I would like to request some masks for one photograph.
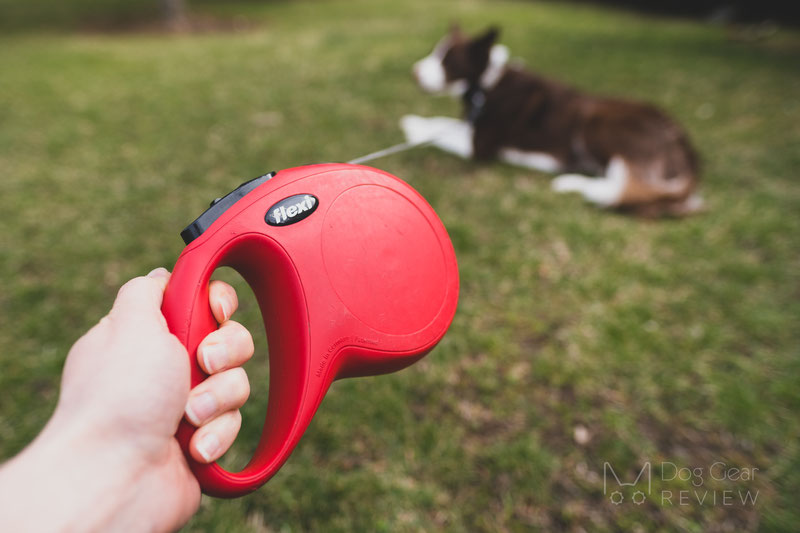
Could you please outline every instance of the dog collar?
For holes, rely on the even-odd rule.
[[[472,83],[464,94],[463,99],[467,109],[467,120],[470,124],[474,124],[481,115],[486,102],[486,93],[482,87],[478,84]]]

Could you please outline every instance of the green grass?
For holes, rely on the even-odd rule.
[[[475,31],[491,21],[503,26],[503,41],[533,69],[590,90],[651,100],[676,116],[688,128],[704,159],[703,188],[709,211],[681,221],[648,222],[600,211],[549,190],[548,176],[501,165],[468,163],[432,149],[419,149],[373,163],[405,179],[427,197],[449,229],[459,260],[462,287],[459,310],[448,336],[424,361],[395,375],[335,383],[293,456],[273,480],[253,495],[233,501],[206,499],[188,531],[422,531],[621,530],[634,531],[793,530],[800,519],[800,393],[797,386],[800,369],[800,79],[798,34],[785,31],[761,43],[740,42],[720,28],[573,5],[522,2],[334,1],[215,6],[220,15],[244,14],[259,24],[252,32],[177,36],[26,34],[0,37],[0,222],[0,303],[4,316],[0,339],[0,458],[14,454],[40,430],[55,405],[62,362],[71,344],[107,310],[120,283],[160,265],[171,266],[182,248],[178,233],[212,199],[262,172],[313,162],[345,160],[403,140],[396,123],[404,113],[456,115],[458,102],[421,95],[409,77],[410,64],[427,52],[452,19]],[[670,480],[661,463],[706,470],[716,462],[759,470],[751,482],[704,478],[703,490],[759,490],[756,505],[662,504],[659,491],[692,490],[690,481]],[[244,298],[241,320],[256,332],[260,359],[248,365],[254,395],[244,410],[246,427],[225,464],[241,467],[255,446],[266,404],[266,359],[258,312],[240,279],[226,272]],[[653,464],[653,493],[643,505],[612,505],[602,489],[606,461],[623,477],[634,477],[646,460]],[[587,429],[591,440],[579,445],[573,435],[578,425]]]

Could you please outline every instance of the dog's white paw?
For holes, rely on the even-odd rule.
[[[586,178],[582,176],[574,174],[564,174],[559,176],[558,176],[551,181],[551,189],[556,192],[560,193],[575,192],[579,192],[583,190],[584,185]]]
[[[429,140],[431,136],[431,130],[430,119],[415,115],[404,115],[400,121],[400,126],[408,143],[421,143]]]

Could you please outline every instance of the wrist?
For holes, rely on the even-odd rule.
[[[134,499],[133,490],[142,471],[126,449],[104,444],[103,439],[94,438],[78,420],[63,424],[55,415],[39,436],[24,450],[0,470],[0,500],[7,509],[2,520],[8,527],[0,528],[6,530],[65,530],[98,531],[108,529],[111,524],[119,524],[119,519],[127,513],[121,512]]]

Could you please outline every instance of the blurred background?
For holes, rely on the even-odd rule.
[[[554,195],[544,174],[496,164],[476,164],[424,147],[372,163],[408,181],[431,202],[450,232],[458,255],[462,287],[458,314],[445,340],[423,362],[394,375],[335,383],[298,448],[276,477],[255,494],[232,501],[206,499],[186,531],[792,531],[797,529],[800,491],[800,279],[800,39],[797,2],[574,2],[405,0],[236,1],[0,0],[0,307],[0,460],[14,455],[40,431],[55,406],[61,369],[68,349],[108,309],[120,284],[159,265],[171,267],[183,247],[178,233],[215,198],[267,171],[313,162],[342,161],[403,141],[397,120],[406,113],[458,116],[459,102],[420,93],[409,71],[456,20],[470,33],[498,24],[502,42],[531,69],[585,89],[654,102],[687,128],[704,160],[701,189],[708,212],[685,220],[643,221],[593,209],[576,197]],[[238,317],[256,334],[257,358],[247,366],[253,390],[241,436],[223,463],[234,470],[245,465],[257,442],[267,402],[268,358],[260,315],[250,291],[234,271],[218,272],[238,288],[243,308]]]

